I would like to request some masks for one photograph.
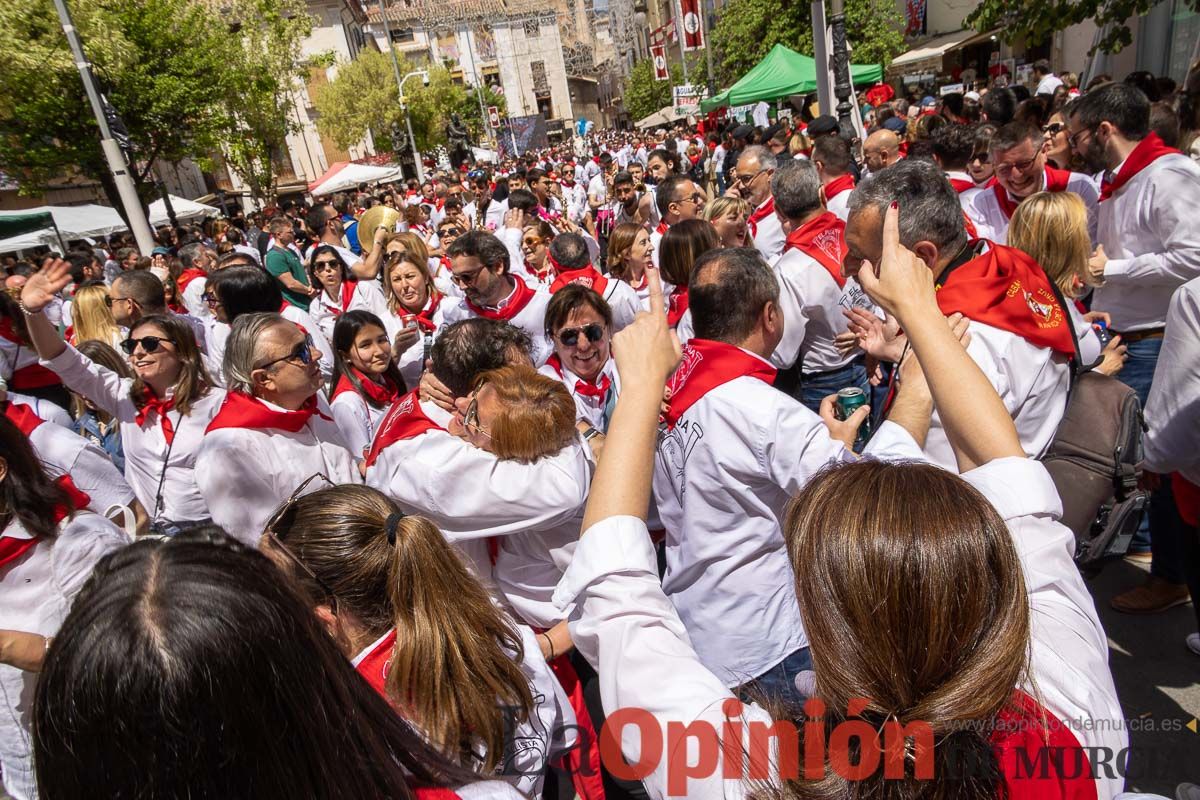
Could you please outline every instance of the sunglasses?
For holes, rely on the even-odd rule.
[[[584,326],[580,328],[565,328],[559,331],[557,339],[565,346],[572,347],[577,346],[581,333],[585,335],[588,341],[592,343],[597,343],[603,338],[605,333],[604,329],[601,325],[593,323]]]
[[[1066,125],[1062,123],[1051,123],[1042,128],[1043,133],[1045,133],[1054,136],[1066,129]]]
[[[121,349],[128,355],[132,355],[140,344],[144,352],[149,353],[153,353],[157,351],[161,343],[166,342],[172,342],[174,341],[164,337],[149,335],[141,338],[128,338],[120,343]]]
[[[530,247],[536,247],[543,243],[540,238],[527,238],[523,240],[523,245]]]
[[[988,164],[991,156],[987,153],[976,153],[978,154],[973,154],[970,160],[972,162],[978,162],[982,164]]]
[[[439,236],[443,237],[450,236],[457,236],[462,234],[463,232],[460,228],[456,227],[447,227],[449,228],[444,228],[439,232]]]
[[[313,267],[314,271],[334,270],[335,271],[340,269],[340,263],[332,260],[325,261],[318,261],[314,262]]]
[[[213,292],[204,292],[200,298],[208,305],[212,306],[219,305],[220,301]]]
[[[313,351],[314,344],[311,335],[306,334],[304,338],[291,352],[284,356],[254,367],[253,369],[265,369],[279,362],[295,360],[306,366],[311,364],[314,360]]]
[[[330,486],[334,486],[333,482],[324,474],[318,472],[303,481],[286,501],[277,509],[265,526],[264,533],[278,551],[284,555],[291,564],[315,582],[329,599],[332,615],[337,616],[337,599],[331,588],[280,539],[275,530],[280,521],[304,493],[305,489],[315,480],[321,480]]]

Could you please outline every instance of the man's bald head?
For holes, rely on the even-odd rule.
[[[869,135],[865,141],[863,148],[864,158],[869,169],[873,172],[879,171],[896,162],[899,158],[900,139],[894,132],[884,129],[880,129]]]

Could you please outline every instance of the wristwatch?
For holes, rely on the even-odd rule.
[[[600,430],[589,424],[587,430],[582,433],[584,440],[590,440],[593,438],[602,434]]]

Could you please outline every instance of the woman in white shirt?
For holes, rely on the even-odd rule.
[[[225,392],[214,386],[203,364],[192,327],[177,315],[150,315],[137,321],[120,347],[128,357],[135,378],[128,379],[92,361],[64,342],[41,311],[59,286],[70,278],[66,262],[56,261],[32,276],[23,288],[21,300],[31,338],[43,363],[61,377],[65,385],[120,422],[126,478],[157,532],[168,534],[210,518],[209,510],[195,483],[195,460],[205,430],[224,400]]]
[[[862,268],[858,278],[874,300],[900,321],[922,366],[902,368],[903,380],[926,381],[953,445],[962,479],[927,465],[854,462],[819,475],[793,500],[783,527],[797,577],[797,596],[811,638],[814,672],[806,682],[808,720],[792,725],[796,736],[753,737],[754,723],[772,724],[771,713],[756,704],[745,707],[699,662],[677,615],[660,588],[654,556],[641,515],[647,504],[662,387],[680,357],[656,286],[652,312],[618,335],[615,352],[626,383],[590,493],[582,540],[556,598],[579,609],[569,628],[578,649],[598,668],[605,710],[634,709],[640,724],[617,734],[628,763],[643,763],[644,784],[652,797],[712,798],[745,795],[762,783],[783,797],[930,794],[983,798],[1002,796],[1115,796],[1124,779],[1068,766],[1089,761],[1081,746],[1119,752],[1128,742],[1107,662],[1107,643],[1092,601],[1072,561],[1074,536],[1053,520],[1062,507],[1042,465],[1026,458],[1004,403],[958,341],[935,305],[932,271],[898,243],[898,211],[887,211],[884,255],[878,271]],[[675,754],[653,749],[671,723],[685,726],[716,752],[752,753],[749,772],[730,764],[687,773],[680,757],[696,743],[671,739]],[[1045,759],[1047,746],[1062,753],[1048,780],[1030,781],[1019,765]],[[979,766],[965,782],[961,759]],[[781,764],[804,765],[781,777]],[[852,784],[848,769],[866,763]],[[852,736],[863,755],[850,752]],[[926,781],[948,781],[940,790]]]
[[[391,342],[382,322],[374,313],[356,308],[340,316],[333,330],[333,345],[335,352],[334,374],[329,387],[331,412],[352,453],[358,461],[363,459],[382,418],[392,403],[407,391],[405,382],[392,358]]]
[[[644,226],[633,223],[622,223],[613,230],[608,240],[607,267],[610,274],[628,283],[637,293],[645,310],[649,309],[649,294],[646,270],[652,263],[654,250],[650,237]]]
[[[526,225],[525,230],[521,231],[521,252],[525,257],[525,268],[542,287],[549,289],[557,273],[546,258],[550,251],[550,243],[554,241],[554,230],[546,220],[539,220],[531,225]]]
[[[129,543],[124,534],[101,516],[78,509],[88,506],[88,499],[69,483],[53,481],[45,471],[28,440],[12,422],[0,415],[0,659],[0,759],[5,791],[16,800],[36,798],[31,727],[37,673],[50,640],[58,631],[75,597],[100,557]]]
[[[329,245],[321,245],[313,250],[308,266],[310,284],[321,288],[320,292],[312,301],[308,313],[317,323],[323,335],[332,340],[334,326],[340,315],[350,309],[353,300],[360,293],[378,287],[370,282],[362,284],[355,278],[336,247]]]
[[[372,293],[352,303],[351,308],[362,308],[370,311],[382,320],[392,344],[392,355],[407,385],[415,387],[419,382],[436,331],[442,324],[444,295],[437,289],[428,268],[427,259],[412,257],[406,252],[388,254],[383,271],[383,293]]]
[[[514,624],[466,567],[439,530],[428,519],[403,514],[391,499],[368,487],[340,486],[323,488],[284,504],[266,526],[260,549],[291,576],[334,642],[366,681],[448,758],[484,776],[494,776],[535,797],[539,796],[545,770],[558,745],[552,738],[575,721],[530,631]]]

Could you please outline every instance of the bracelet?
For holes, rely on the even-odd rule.
[[[546,642],[549,647],[550,652],[550,656],[545,660],[552,661],[556,656],[556,654],[552,639],[549,637],[548,633],[539,634],[544,637]]]
[[[40,311],[30,311],[24,304],[19,296],[15,298],[19,310],[26,316],[31,317],[35,316],[40,313]]]
[[[54,638],[53,636],[44,636],[44,645],[43,658],[49,650]]]
[[[589,425],[588,429],[582,435],[586,442],[597,436],[601,435],[601,431],[593,426]]]

